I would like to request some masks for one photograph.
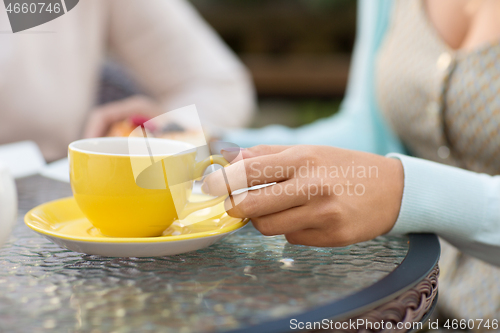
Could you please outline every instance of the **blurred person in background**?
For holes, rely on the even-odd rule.
[[[0,144],[33,139],[39,146],[45,158],[49,161],[64,157],[70,142],[83,137],[105,136],[113,124],[130,117],[139,115],[146,119],[187,105],[196,104],[202,123],[208,131],[216,132],[225,127],[239,127],[247,124],[254,107],[253,88],[246,70],[212,30],[200,17],[187,1],[181,0],[83,0],[72,10],[54,20],[40,26],[14,34],[0,34]],[[149,96],[137,96],[98,107],[94,107],[101,67],[108,52],[117,58]],[[0,14],[0,30],[9,31],[11,27],[3,5]],[[189,119],[173,119],[172,121],[184,128],[189,127]]]
[[[223,154],[234,163],[225,170],[229,179],[241,168],[246,168],[249,185],[277,182],[266,190],[250,191],[238,205],[228,211],[229,215],[250,217],[256,228],[266,235],[284,234],[290,243],[314,246],[342,246],[371,239],[384,234],[435,233],[445,240],[442,244],[439,308],[448,316],[460,319],[500,319],[500,160],[500,2],[495,0],[360,0],[358,4],[357,38],[346,98],[338,114],[297,129],[275,126],[252,130],[227,131],[224,139],[248,148],[241,151],[227,151]],[[220,173],[214,173],[205,180],[204,191],[212,194],[225,193],[226,188]],[[367,168],[374,168],[378,172],[370,176]],[[345,172],[331,173],[332,166]],[[292,172],[304,168],[310,172]]]

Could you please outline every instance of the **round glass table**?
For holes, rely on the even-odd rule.
[[[439,244],[435,235],[411,235],[407,237],[380,237],[375,240],[342,248],[320,248],[290,245],[283,236],[264,237],[250,225],[203,250],[167,257],[135,258],[112,258],[80,254],[63,249],[32,231],[23,222],[24,214],[33,207],[48,201],[71,195],[70,185],[38,176],[18,180],[19,212],[18,222],[9,241],[0,251],[0,332],[7,332],[283,332],[328,319],[331,324],[360,319],[399,322],[424,322],[437,300],[437,262],[439,255]],[[343,327],[345,332],[358,331],[350,327]]]

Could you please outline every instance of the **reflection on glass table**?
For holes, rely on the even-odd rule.
[[[395,238],[381,237],[375,240],[343,248],[319,248],[290,245],[283,236],[264,237],[249,224],[240,231],[205,249],[168,257],[134,258],[111,258],[86,255],[65,250],[33,232],[22,223],[23,215],[33,207],[47,201],[71,195],[70,185],[39,176],[17,180],[19,196],[19,220],[9,242],[0,251],[0,332],[50,332],[54,331],[99,332],[136,332],[151,331],[174,332],[205,332],[241,329],[299,315],[361,291],[387,276],[399,266],[408,253],[408,237]]]

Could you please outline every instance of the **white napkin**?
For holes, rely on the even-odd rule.
[[[66,158],[53,162],[44,166],[40,172],[42,176],[63,182],[70,183],[69,174],[69,162],[67,158]]]
[[[30,176],[38,173],[45,167],[46,163],[42,154],[36,143],[32,141],[22,141],[22,142],[0,145],[0,162],[6,166],[14,178],[18,178]]]

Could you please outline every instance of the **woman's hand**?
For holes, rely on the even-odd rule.
[[[113,124],[133,116],[142,116],[148,118],[153,118],[163,113],[160,107],[156,102],[149,98],[144,96],[134,96],[115,102],[105,104],[94,109],[91,112],[84,130],[83,137],[86,138],[100,137],[105,136]]]
[[[399,160],[367,153],[324,146],[298,145],[300,146],[258,146],[240,151],[222,152],[227,159],[233,162],[224,170],[232,191],[249,186],[277,182],[274,185],[238,194],[225,200],[229,215],[236,217],[250,217],[255,227],[262,233],[269,236],[283,234],[290,243],[314,246],[338,247],[372,239],[391,230],[397,219],[401,204],[404,182],[403,167]],[[219,170],[206,178],[202,189],[206,192],[215,195],[227,194],[227,188],[223,173]]]

